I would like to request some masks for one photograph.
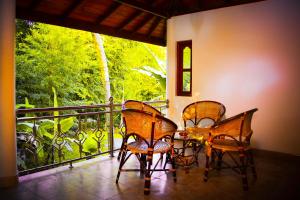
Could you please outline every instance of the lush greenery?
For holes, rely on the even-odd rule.
[[[93,34],[88,32],[49,25],[37,23],[31,23],[24,21],[17,20],[16,69],[16,73],[17,103],[23,104],[27,97],[29,102],[37,107],[44,107],[53,105],[53,98],[52,87],[56,88],[57,92],[59,105],[71,105],[94,104],[106,102],[105,95],[103,68],[103,64],[97,52],[97,46]],[[133,41],[107,36],[102,36],[108,64],[111,89],[111,93],[116,102],[121,102],[123,98],[127,99],[148,100],[159,98],[165,98],[165,77],[162,76],[166,73],[162,63],[165,58],[165,48]],[[142,69],[148,71],[148,73],[142,73]]]
[[[107,92],[105,81],[104,65],[99,46],[93,33],[38,23],[32,23],[27,21],[17,20],[16,51],[16,90],[17,108],[52,107],[71,105],[81,105],[98,104],[107,102],[106,96]],[[60,119],[46,119],[37,121],[19,122],[17,127],[18,139],[18,156],[19,170],[56,162],[62,158],[66,160],[80,157],[79,152],[88,155],[107,150],[108,133],[105,123],[105,115],[101,116],[102,130],[94,130],[97,126],[95,115],[81,120],[75,117],[67,117]],[[121,102],[126,99],[146,100],[165,99],[166,74],[165,63],[165,48],[133,41],[107,36],[101,36],[106,57],[109,75],[110,92],[116,102]],[[120,115],[114,115],[115,133],[121,131],[117,128],[120,123]],[[96,136],[101,133],[101,150],[97,146]],[[56,144],[63,137],[63,144],[62,148]],[[64,113],[53,112],[53,116],[57,116]],[[85,128],[79,133],[79,124]],[[35,114],[26,114],[27,118]],[[58,132],[58,123],[62,131]],[[120,138],[118,134],[114,136]]]

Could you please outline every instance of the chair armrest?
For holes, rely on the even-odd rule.
[[[213,144],[215,139],[225,138],[226,137],[232,139],[237,145],[238,146],[242,146],[242,143],[234,137],[228,134],[220,134],[212,136],[210,140],[209,141],[210,144]]]
[[[236,137],[240,135],[241,126],[242,122],[242,113],[241,115],[237,115],[233,117],[226,119],[212,126],[210,132],[212,136],[213,137],[218,135],[222,135],[227,136]]]

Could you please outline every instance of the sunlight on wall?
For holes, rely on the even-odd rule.
[[[234,66],[236,63],[227,63],[227,65],[233,66],[234,71],[226,70],[231,67],[224,66],[221,68],[225,71],[221,71],[215,78],[214,84],[215,92],[219,95],[224,97],[228,95],[228,91],[234,91],[235,95],[242,98],[255,98],[256,96],[261,94],[269,87],[276,85],[280,78],[280,74],[272,64],[271,62],[256,58],[252,58],[244,61],[246,62],[241,66]],[[239,87],[237,88],[237,84]]]

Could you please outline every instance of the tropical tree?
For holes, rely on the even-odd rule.
[[[125,99],[148,100],[154,99],[158,97],[165,98],[165,65],[161,63],[165,60],[165,48],[133,41],[118,38],[114,37],[101,35],[49,25],[37,23],[24,22],[20,23],[17,21],[18,34],[16,53],[16,95],[18,104],[22,104],[27,96],[29,101],[37,107],[44,107],[53,105],[53,96],[52,87],[56,88],[57,98],[60,105],[72,105],[95,104],[106,102],[110,96],[114,96],[115,102],[120,102]]]
[[[34,24],[35,27],[17,46],[16,66],[17,70],[16,76],[17,98],[17,103],[22,103],[24,98],[28,97],[37,107],[53,105],[52,91],[52,87],[57,88],[57,92],[58,100],[60,105],[100,103],[104,101],[104,91],[103,87],[104,83],[101,71],[98,64],[99,63],[91,34],[87,32],[43,24]]]

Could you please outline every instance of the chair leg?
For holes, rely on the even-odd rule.
[[[223,156],[223,152],[221,151],[220,150],[217,154],[218,159],[217,164],[217,170],[221,170],[222,160]]]
[[[209,165],[209,161],[210,157],[206,152],[205,158],[206,156],[206,162],[204,174],[204,175],[203,179],[206,183],[208,179]]]
[[[118,182],[122,168],[125,163],[125,160],[127,152],[126,150],[123,150],[120,163],[118,173],[116,179],[116,184],[118,184]]]
[[[171,155],[171,160],[172,168],[173,178],[174,182],[177,182],[176,168],[175,163],[175,157]]]
[[[216,150],[213,150],[212,148],[210,157],[211,161],[211,166],[215,167],[215,162],[216,158],[215,160],[216,156],[215,153],[216,155]]]
[[[163,157],[164,153],[161,153],[160,156],[161,162],[163,162]]]
[[[151,171],[150,173],[151,167],[151,162],[149,159],[147,162],[147,168],[145,176],[144,190],[144,194],[147,195],[151,194],[150,193],[151,179]]]
[[[146,159],[146,155],[145,154],[141,154],[140,157],[140,169],[141,175],[145,173],[145,169],[147,166],[146,167],[147,164]]]
[[[195,143],[192,144],[193,156],[195,160],[196,165],[199,166],[198,158],[198,154],[199,152],[198,148],[201,148],[196,146],[198,145]]]
[[[120,161],[121,156],[124,149],[124,141],[123,139],[120,150],[118,154],[117,160]]]
[[[251,167],[251,168],[253,175],[254,178],[257,179],[257,175],[255,167],[255,162],[254,161],[253,154],[252,150],[247,151],[249,152],[249,159]]]
[[[171,155],[168,151],[166,154],[166,157],[165,162],[163,167],[164,171],[166,169],[166,165],[169,163],[171,162],[169,161],[173,161],[171,159]]]
[[[248,189],[248,183],[246,171],[245,160],[245,153],[244,151],[240,151],[239,154],[241,164],[240,168],[242,179],[243,188],[246,192]]]

